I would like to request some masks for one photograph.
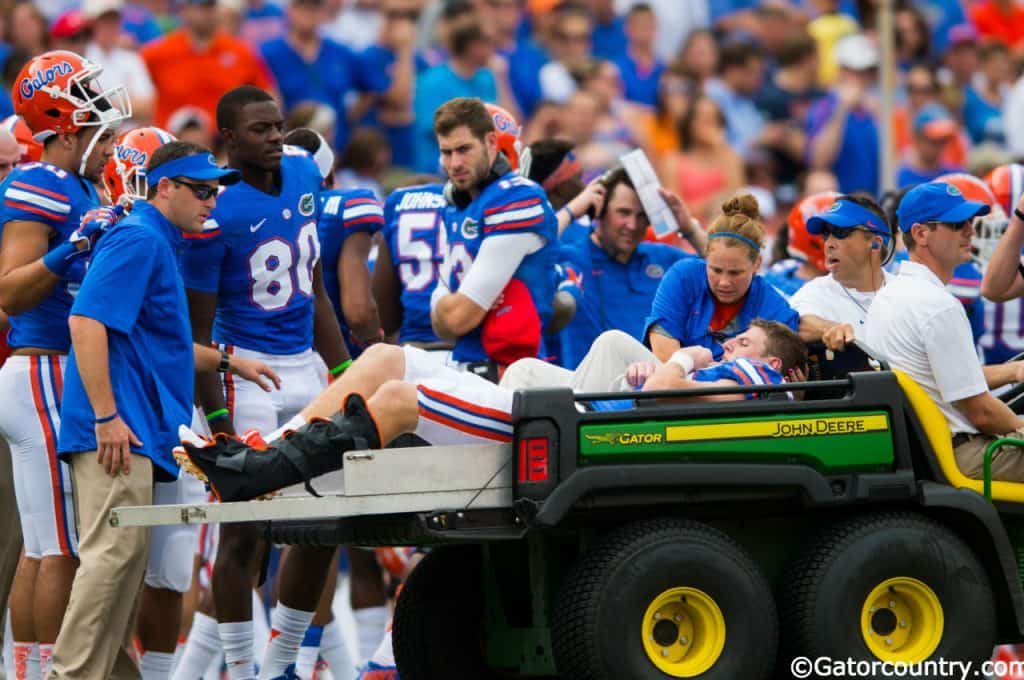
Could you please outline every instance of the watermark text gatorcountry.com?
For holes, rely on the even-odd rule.
[[[932,659],[917,663],[856,660],[851,658],[843,659],[833,659],[829,657],[796,657],[790,664],[791,676],[797,680],[812,678],[954,678],[961,680],[972,678],[999,678],[1024,672],[1024,661],[988,660],[980,664],[967,661]]]

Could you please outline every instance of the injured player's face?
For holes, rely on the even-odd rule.
[[[741,358],[757,360],[762,360],[766,358],[767,350],[767,335],[764,330],[756,326],[752,326],[742,333],[723,342],[723,361],[729,361]]]

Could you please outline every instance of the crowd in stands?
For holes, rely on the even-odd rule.
[[[879,0],[7,0],[0,0],[0,119],[15,113],[19,73],[30,60],[50,50],[73,50],[104,68],[98,82],[123,85],[132,104],[118,132],[155,126],[237,168],[241,154],[282,156],[277,133],[255,130],[274,141],[248,145],[217,104],[240,90],[260,109],[283,112],[287,144],[305,148],[316,161],[324,209],[353,232],[356,276],[339,276],[346,245],[324,245],[326,295],[341,325],[346,355],[380,362],[406,383],[394,344],[440,353],[466,371],[498,382],[511,411],[511,389],[549,380],[553,363],[564,382],[630,353],[629,367],[651,390],[690,386],[689,379],[742,385],[803,381],[804,352],[781,352],[769,332],[792,344],[821,341],[835,350],[866,334],[869,307],[891,327],[915,320],[899,314],[898,268],[947,303],[940,318],[924,305],[915,332],[939,318],[960,320],[962,303],[972,335],[956,349],[994,365],[1024,352],[1023,288],[983,295],[982,272],[1003,231],[1023,240],[1024,128],[1011,124],[1024,116],[1024,0],[897,0],[893,3],[895,75],[891,120],[883,120]],[[1021,380],[1024,363],[996,379],[964,360],[980,411],[949,418],[958,448],[987,435],[1024,430],[1024,422],[1008,414],[996,432],[979,425],[992,388]],[[661,197],[680,229],[656,236],[644,193],[619,163],[624,153],[645,151],[659,179]],[[511,347],[481,330],[501,311],[526,302],[537,345]],[[915,376],[938,402],[954,402],[945,389],[963,375]],[[375,619],[360,642],[359,663],[368,660],[384,626]],[[894,186],[882,176],[883,138],[893,139]],[[995,259],[1015,283],[1016,246]],[[191,293],[206,270],[195,258],[184,276]],[[204,613],[211,640],[229,630]],[[339,382],[352,360],[326,363]],[[224,407],[207,413],[207,421],[234,417]],[[7,138],[0,133],[0,165],[6,168]],[[949,325],[949,336],[964,341],[967,330]],[[405,211],[427,217],[403,227]],[[1019,481],[1024,465],[1017,460],[1009,476]],[[254,234],[265,220],[243,220]],[[265,172],[270,188],[283,175]],[[255,208],[239,198],[239,215]]]

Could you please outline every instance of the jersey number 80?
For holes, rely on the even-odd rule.
[[[320,246],[315,222],[309,222],[300,229],[296,243],[299,258],[294,257],[293,245],[278,236],[259,245],[249,257],[250,297],[254,304],[265,311],[276,311],[287,307],[296,289],[304,297],[311,297],[313,292],[313,271],[320,256]]]

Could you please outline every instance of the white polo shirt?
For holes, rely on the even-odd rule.
[[[789,300],[790,306],[801,316],[812,315],[831,322],[851,325],[858,339],[866,340],[865,333],[868,310],[879,291],[864,292],[845,287],[829,275],[812,279],[803,285]],[[894,275],[882,270],[883,280],[883,287],[895,279]]]
[[[975,433],[979,432],[951,403],[989,391],[973,342],[971,329],[962,304],[948,291],[937,276],[927,267],[915,262],[907,261],[902,264],[900,274],[877,293],[868,313],[865,339],[870,348],[879,353],[892,367],[901,369],[916,381],[937,404],[945,416],[953,433]]]

